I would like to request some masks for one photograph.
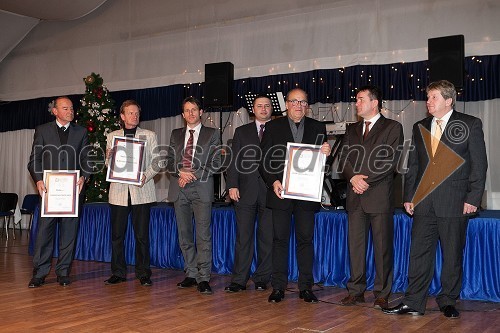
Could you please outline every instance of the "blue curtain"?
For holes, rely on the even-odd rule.
[[[500,213],[492,211],[480,212],[480,217],[469,220],[463,267],[464,271],[461,298],[468,299],[500,302]],[[345,287],[350,275],[347,239],[348,235],[347,214],[343,211],[321,211],[315,215],[315,227],[314,246],[315,254],[313,270],[315,282],[328,286]],[[106,203],[84,204],[80,221],[80,227],[76,246],[75,259],[84,260],[110,262],[111,250],[110,209]],[[161,204],[151,209],[150,226],[150,252],[152,265],[161,268],[183,269],[184,265],[182,254],[178,244],[178,238],[174,208],[165,204]],[[219,274],[231,274],[234,260],[234,248],[236,233],[235,215],[232,207],[219,207],[212,210],[213,272]],[[394,273],[393,292],[403,292],[407,289],[408,265],[411,238],[412,218],[399,210],[394,216]],[[135,261],[135,242],[130,217],[125,242],[125,254],[127,263],[133,265]],[[290,239],[289,256],[289,281],[298,281],[298,270],[295,252],[295,236],[293,232]],[[367,289],[372,291],[375,275],[372,241],[370,235],[367,253]],[[434,276],[428,293],[435,295],[440,291],[440,274],[442,266],[442,258],[439,246],[436,252],[436,263]],[[30,254],[33,254],[33,241],[36,236],[39,220],[37,212],[33,221],[29,249]],[[252,264],[252,273],[256,268],[256,254]],[[54,255],[58,254],[57,240]]]
[[[244,97],[247,93],[286,92],[297,85],[309,93],[310,104],[319,103],[354,102],[354,88],[367,84],[375,84],[382,88],[384,100],[426,100],[425,88],[428,83],[428,61],[382,65],[359,65],[345,68],[316,70],[306,72],[240,79],[233,82],[233,107],[219,109],[225,111],[247,107]],[[204,83],[193,84],[180,84],[162,87],[111,92],[117,110],[125,99],[136,99],[142,108],[141,120],[151,120],[180,115],[180,104],[185,97],[194,96],[202,101]],[[465,57],[465,66],[466,76],[463,93],[458,96],[459,101],[477,101],[494,99],[500,97],[500,55]],[[12,102],[1,102],[0,107],[0,132],[34,128],[52,119],[47,110],[52,97]],[[71,95],[70,97],[77,110],[82,95]]]

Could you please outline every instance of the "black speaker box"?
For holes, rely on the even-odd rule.
[[[229,62],[223,62],[219,63],[205,64],[205,75],[204,98],[204,107],[217,107],[232,106],[233,102],[233,91],[234,69],[234,65]]]
[[[462,89],[464,85],[464,77],[465,73],[464,64],[464,35],[453,35],[455,36],[450,36],[428,39],[428,43],[429,75],[430,82],[441,80],[447,80],[454,84],[457,89]]]

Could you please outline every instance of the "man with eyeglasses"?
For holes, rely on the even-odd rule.
[[[279,302],[284,299],[288,275],[288,255],[291,219],[293,214],[295,224],[297,257],[299,273],[298,284],[300,298],[309,303],[317,303],[318,299],[311,290],[314,283],[313,274],[313,252],[314,218],[315,212],[319,210],[320,203],[293,199],[284,199],[282,195],[283,187],[282,183],[287,146],[288,142],[322,145],[321,152],[330,155],[330,145],[326,142],[327,138],[325,124],[305,116],[308,105],[307,95],[304,90],[298,88],[290,90],[286,97],[287,116],[275,119],[266,124],[266,128],[261,145],[263,157],[260,168],[260,172],[268,187],[267,200],[267,206],[272,209],[273,233],[273,261],[272,284],[273,290],[268,299],[269,302]]]
[[[212,241],[210,225],[211,219],[212,202],[214,198],[214,185],[213,174],[219,170],[221,159],[219,146],[221,138],[217,129],[203,126],[201,122],[201,117],[203,113],[200,102],[195,97],[187,97],[182,104],[182,116],[186,122],[186,127],[175,129],[171,132],[169,149],[166,158],[167,171],[171,174],[168,195],[168,200],[174,203],[178,232],[179,243],[184,260],[185,279],[176,285],[181,289],[197,286],[198,291],[202,294],[213,294],[209,283],[212,265]],[[192,220],[194,214],[195,221],[196,239],[195,245]]]

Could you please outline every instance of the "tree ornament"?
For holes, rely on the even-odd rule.
[[[85,83],[89,85],[93,84],[95,80],[93,76],[91,75],[88,76],[84,79]]]

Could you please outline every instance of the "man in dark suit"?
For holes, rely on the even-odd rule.
[[[354,305],[358,302],[364,302],[364,293],[366,289],[366,252],[368,236],[370,226],[372,231],[376,272],[373,292],[376,298],[374,304],[375,308],[386,308],[391,291],[393,275],[393,232],[394,228],[393,215],[394,208],[393,201],[393,180],[403,141],[403,132],[402,125],[398,122],[384,117],[380,112],[382,105],[382,91],[376,86],[364,86],[359,89],[356,96],[356,104],[357,114],[362,120],[349,126],[343,138],[339,162],[339,166],[346,180],[350,182],[347,191],[346,208],[348,212],[348,241],[350,257],[350,278],[347,284],[348,294],[340,303],[346,306]]]
[[[37,187],[40,197],[46,189],[43,179],[44,170],[80,170],[80,177],[77,183],[80,194],[85,180],[89,175],[88,156],[87,152],[88,146],[88,139],[86,129],[70,122],[74,119],[73,103],[66,97],[58,97],[55,101],[51,113],[56,117],[55,121],[38,126],[35,131],[32,149],[28,165],[28,169]],[[64,287],[72,283],[69,277],[71,263],[73,258],[79,219],[78,217],[41,217],[38,224],[38,230],[35,244],[33,260],[33,275],[28,287],[33,288],[39,287],[44,284],[46,275],[50,272],[53,249],[53,240],[57,224],[59,224],[59,255],[56,266],[57,281]]]
[[[326,129],[324,124],[304,116],[308,105],[307,94],[299,88],[289,91],[286,97],[287,116],[275,119],[266,124],[266,128],[261,145],[263,158],[259,170],[268,187],[267,198],[267,206],[272,209],[273,231],[273,249],[272,258],[273,262],[272,283],[273,290],[268,299],[269,302],[279,302],[285,298],[284,291],[287,285],[288,271],[288,257],[291,217],[294,216],[297,247],[296,246],[299,274],[298,285],[300,292],[299,297],[309,303],[317,303],[319,299],[311,292],[314,281],[312,272],[314,252],[312,241],[314,233],[314,213],[320,209],[320,203],[293,199],[284,199],[282,195],[283,187],[282,183],[287,146],[288,142],[322,145],[321,152],[330,155],[330,146],[327,142]]]
[[[246,289],[246,285],[250,275],[250,270],[254,253],[254,235],[256,214],[258,215],[257,234],[257,268],[253,275],[256,290],[261,291],[266,290],[271,275],[272,265],[272,217],[271,210],[266,207],[266,196],[267,188],[258,170],[259,163],[261,158],[260,141],[265,130],[265,124],[271,119],[272,111],[272,106],[270,98],[264,95],[258,95],[253,102],[253,113],[256,121],[236,128],[232,144],[232,158],[227,173],[226,185],[229,190],[229,196],[234,202],[237,226],[236,244],[235,244],[233,273],[230,285],[225,288],[225,292],[237,292]]]
[[[433,277],[435,262],[437,241],[440,240],[443,254],[443,262],[441,274],[441,290],[436,299],[440,309],[447,318],[459,318],[459,313],[455,307],[461,289],[463,250],[466,240],[467,225],[469,216],[476,213],[480,205],[485,186],[487,159],[481,119],[458,112],[453,109],[456,99],[456,90],[452,83],[442,80],[430,84],[427,88],[427,107],[431,116],[416,123],[413,128],[412,144],[414,149],[410,151],[408,162],[408,171],[405,176],[404,203],[405,211],[414,216],[410,254],[409,271],[408,275],[409,283],[404,300],[397,306],[383,311],[388,314],[402,314],[423,315],[426,308],[428,290]]]
[[[168,195],[168,200],[174,204],[180,247],[182,251],[184,260],[185,279],[176,285],[180,288],[189,288],[197,285],[199,293],[206,294],[213,294],[209,283],[212,265],[212,240],[210,227],[212,202],[214,198],[214,186],[213,175],[220,168],[221,158],[219,146],[220,142],[219,132],[214,128],[205,127],[201,123],[202,109],[199,101],[192,97],[187,97],[182,104],[182,115],[186,122],[187,126],[182,128],[174,129],[171,134],[169,151],[166,157],[167,169],[171,176]],[[194,212],[196,235],[196,245],[194,241],[192,220]]]

